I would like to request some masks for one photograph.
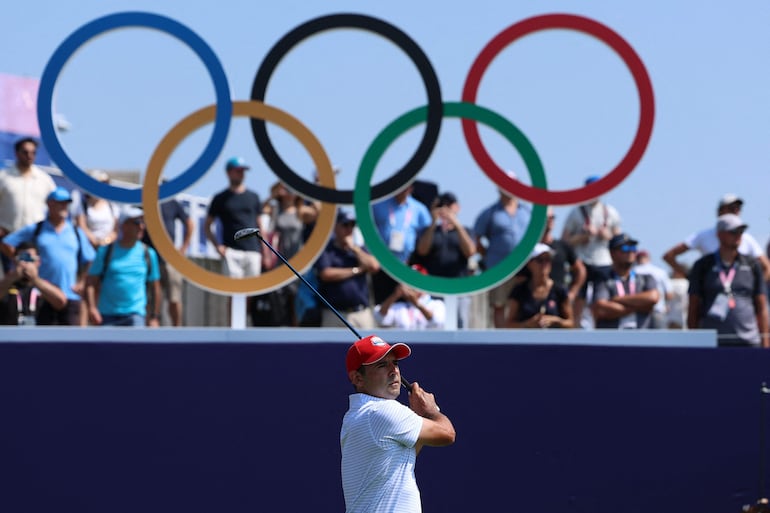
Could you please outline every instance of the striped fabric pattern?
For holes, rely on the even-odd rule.
[[[349,410],[344,416],[340,437],[342,457],[341,466],[342,481],[347,513],[421,513],[420,497],[414,474],[416,455],[414,447],[418,439],[423,419],[407,407],[395,400],[378,398],[364,394],[351,394],[349,401]]]

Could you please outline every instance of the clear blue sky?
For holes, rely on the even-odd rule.
[[[124,11],[147,11],[172,17],[205,39],[224,65],[234,100],[248,100],[256,70],[272,44],[297,25],[319,15],[351,11],[381,18],[403,29],[425,50],[440,78],[444,101],[459,101],[467,72],[480,50],[501,30],[530,16],[561,12],[587,16],[612,28],[630,43],[645,62],[654,87],[657,110],[652,138],[643,159],[628,179],[602,199],[619,208],[625,228],[660,262],[660,254],[690,233],[713,223],[718,197],[732,191],[746,200],[743,216],[763,246],[770,232],[769,178],[767,170],[770,154],[770,4],[765,0],[730,2],[505,1],[445,2],[280,1],[160,2],[155,1],[81,0],[77,4],[47,0],[5,3],[0,34],[0,72],[39,77],[56,47],[76,29],[99,16]],[[578,32],[550,30],[531,35],[506,48],[492,64],[481,83],[477,102],[503,115],[522,129],[542,157],[550,189],[576,188],[587,175],[604,174],[616,165],[631,143],[639,115],[637,93],[627,68],[616,54],[601,42]],[[161,137],[184,116],[215,101],[212,83],[198,57],[178,40],[154,30],[135,28],[110,32],[81,47],[61,74],[55,93],[56,107],[74,127],[60,138],[72,158],[84,168],[143,169]],[[351,188],[364,151],[378,132],[399,115],[426,102],[424,88],[412,63],[387,40],[361,31],[338,30],[304,41],[281,62],[268,87],[267,102],[296,116],[318,136],[335,164],[341,167],[339,186]],[[463,140],[459,120],[445,120],[437,148],[419,178],[434,181],[461,197],[463,222],[471,225],[476,213],[496,199],[496,186],[476,167]],[[241,155],[254,164],[247,184],[264,196],[276,178],[262,162],[246,119],[236,119],[217,165],[185,192],[207,196],[225,187],[222,165],[227,156]],[[412,152],[423,129],[419,126],[392,146],[374,176],[379,181]],[[196,159],[210,132],[210,126],[189,137],[174,154],[165,172],[170,176]],[[309,178],[312,166],[304,150],[279,129],[269,128],[284,159]],[[526,178],[518,154],[491,130],[481,132],[496,162]],[[558,207],[558,220],[563,222],[569,207]]]

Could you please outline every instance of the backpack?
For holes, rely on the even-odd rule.
[[[107,271],[111,258],[115,243],[117,242],[111,242],[107,247],[104,259],[102,270],[99,276],[100,281],[104,282],[103,281]],[[151,269],[151,261],[148,246],[142,242],[142,246],[144,250],[144,256],[146,267],[146,282],[149,281],[149,277]]]
[[[154,304],[154,288],[149,285],[149,278],[151,270],[151,260],[148,247],[145,243],[141,242],[144,252],[144,258],[146,266],[146,280],[145,278],[147,304],[149,305]],[[110,243],[107,247],[102,268],[99,279],[102,284],[106,275],[111,258],[114,247],[117,241]]]

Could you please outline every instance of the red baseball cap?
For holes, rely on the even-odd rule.
[[[391,345],[386,342],[378,336],[374,335],[370,335],[355,342],[348,350],[346,358],[346,366],[348,372],[357,370],[363,365],[368,365],[376,363],[386,356],[389,352],[394,351],[395,356],[399,360],[406,358],[411,354],[411,349],[406,344],[398,343]]]

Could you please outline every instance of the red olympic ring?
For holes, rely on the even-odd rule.
[[[462,126],[467,145],[474,159],[488,177],[498,186],[524,200],[543,205],[565,205],[585,203],[598,197],[617,186],[630,174],[641,159],[650,140],[654,119],[654,96],[651,81],[642,61],[630,45],[619,35],[607,27],[593,20],[580,16],[564,14],[550,14],[526,19],[510,26],[492,39],[476,58],[467,77],[462,96],[464,102],[475,103],[479,84],[482,76],[493,59],[506,47],[518,39],[533,32],[548,29],[570,29],[591,35],[605,43],[619,55],[630,70],[638,90],[640,102],[640,116],[636,135],[629,150],[617,166],[601,179],[583,187],[561,191],[555,191],[529,186],[511,177],[496,164],[485,149],[480,138],[476,122],[471,119],[462,119]]]

